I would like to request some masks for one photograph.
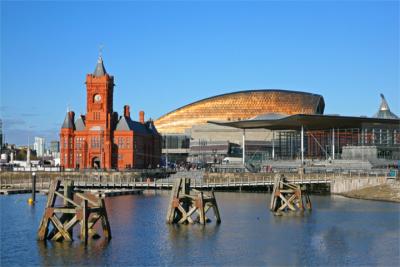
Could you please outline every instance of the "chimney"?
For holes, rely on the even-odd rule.
[[[139,119],[140,123],[144,124],[144,119],[145,115],[144,111],[140,111],[139,114]]]
[[[130,106],[129,105],[125,105],[124,108],[124,117],[126,117],[130,118]]]

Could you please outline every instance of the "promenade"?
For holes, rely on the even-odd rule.
[[[104,172],[66,173],[37,173],[36,182],[36,187],[39,191],[48,189],[51,180],[57,177],[65,179],[73,180],[75,187],[84,189],[172,189],[173,181],[178,178],[189,178],[192,180],[191,185],[193,188],[206,190],[241,190],[268,191],[272,190],[275,175],[283,175],[291,183],[306,185],[310,187],[313,185],[323,185],[329,188],[331,193],[343,193],[369,186],[373,186],[386,183],[387,180],[396,177],[389,177],[387,172],[381,170],[379,171],[374,171],[320,172],[301,173],[289,172],[249,173],[247,172],[239,173],[217,173],[201,171],[183,171],[177,172],[165,178],[157,178],[154,176],[141,176],[136,173],[119,172],[109,173]],[[0,185],[1,189],[0,193],[5,193],[10,190],[29,190],[32,186],[31,173],[22,173],[10,172],[0,174]]]

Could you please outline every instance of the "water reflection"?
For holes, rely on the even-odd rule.
[[[171,224],[173,225],[168,224],[167,226],[171,243],[175,243],[174,244],[183,240],[186,241],[190,238],[194,239],[199,240],[207,239],[216,235],[220,227],[220,225],[211,222],[204,226],[198,224],[194,225],[188,224]]]
[[[382,202],[366,201],[326,196],[312,196],[313,208],[311,213],[294,216],[273,216],[268,209],[270,195],[258,193],[215,193],[223,221],[219,225],[213,220],[205,226],[199,225],[167,225],[165,219],[169,196],[169,191],[148,191],[144,195],[115,197],[107,199],[106,204],[113,237],[109,244],[104,238],[96,240],[90,239],[87,247],[80,241],[78,232],[74,232],[75,242],[36,242],[37,228],[42,216],[46,198],[38,195],[38,201],[34,207],[28,206],[26,202],[15,196],[0,197],[1,217],[1,266],[18,265],[42,265],[46,266],[63,265],[118,265],[122,266],[175,265],[211,265],[232,266],[255,265],[259,266],[274,265],[297,265],[318,266],[337,265],[341,266],[368,265],[395,266],[400,261],[399,250],[399,204]]]
[[[87,264],[100,265],[102,264],[101,260],[101,256],[110,243],[106,240],[99,241],[89,240],[87,246],[82,242],[77,241],[73,242],[64,242],[42,241],[37,241],[37,245],[39,252],[41,261],[39,265],[46,266],[73,265],[83,265]]]

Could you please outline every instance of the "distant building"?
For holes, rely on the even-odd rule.
[[[60,152],[60,142],[58,141],[51,141],[50,144],[50,153],[56,153]]]
[[[114,77],[108,74],[105,69],[102,58],[99,57],[94,73],[86,75],[87,100],[87,111],[86,115],[80,115],[75,120],[75,113],[71,111],[67,113],[61,128],[60,137],[60,152],[61,166],[68,168],[103,168],[107,169],[116,168],[120,169],[133,168],[142,168],[155,167],[160,163],[161,151],[161,138],[154,125],[152,120],[145,122],[144,113],[142,110],[139,114],[139,121],[132,120],[130,116],[130,109],[128,105],[124,106],[123,114],[120,117],[113,109],[113,99]]]
[[[35,137],[34,145],[34,149],[36,152],[37,157],[41,157],[44,156],[45,152],[45,139],[41,137]]]

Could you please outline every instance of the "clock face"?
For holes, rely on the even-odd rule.
[[[100,102],[101,100],[101,95],[97,94],[94,96],[95,103],[96,102]]]

